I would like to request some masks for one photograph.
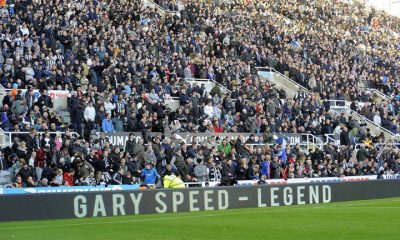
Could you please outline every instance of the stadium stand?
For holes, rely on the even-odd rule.
[[[16,187],[127,184],[160,184],[163,176],[177,175],[185,182],[196,182],[279,179],[379,175],[392,175],[400,172],[400,153],[398,149],[398,131],[400,106],[399,77],[399,19],[365,6],[361,2],[285,0],[277,1],[200,1],[182,0],[166,1],[42,0],[34,1],[16,0],[1,9],[1,40],[0,65],[1,129],[0,184]],[[130,132],[128,142],[120,146],[110,140],[109,135]],[[207,139],[183,141],[179,136],[186,133],[207,135]],[[307,144],[288,140],[289,134],[307,137]]]

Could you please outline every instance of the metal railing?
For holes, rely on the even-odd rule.
[[[342,100],[327,100],[331,102],[332,102],[331,106],[334,105],[332,109],[334,113],[339,114],[340,109],[336,108],[338,107],[338,103],[341,103],[339,105],[343,105],[344,103],[344,107],[340,106],[345,112],[350,112],[351,116],[352,115],[358,116],[360,121],[364,121],[375,127],[383,132],[387,135],[388,135],[394,138],[395,134],[388,130],[376,124],[365,117],[354,111],[350,109],[351,102],[346,101]],[[260,69],[268,70],[275,73],[279,75],[287,81],[293,86],[293,85],[297,86],[299,90],[309,93],[308,89],[302,86],[294,81],[290,79],[278,72],[274,69],[270,67],[255,67],[257,70]],[[290,89],[291,93],[295,90],[289,88],[289,87],[285,86],[286,89]],[[380,91],[374,90],[375,92],[379,92]],[[385,95],[381,93],[379,93],[383,96]],[[277,83],[276,81],[273,83]]]
[[[307,140],[306,144],[308,145],[312,145],[317,146],[321,149],[323,148],[324,143],[321,139],[316,136],[312,134],[302,134],[302,139],[305,136]]]
[[[276,85],[280,88],[284,90],[288,95],[289,98],[294,98],[296,96],[297,92],[294,91],[290,88],[284,85],[279,82],[273,81],[271,76],[265,75],[262,74],[267,72],[259,71],[258,74],[261,77],[263,77],[268,81]]]
[[[355,111],[349,109],[351,115],[356,116],[358,117],[360,121],[364,121],[374,126],[378,129],[386,134],[390,135],[391,137],[395,137],[395,134],[387,129],[380,126],[376,124],[364,116]]]
[[[177,11],[172,11],[164,9],[164,8],[156,3],[152,0],[144,0],[143,2],[144,6],[153,8],[157,10],[161,15],[163,18],[167,15],[179,15],[181,14]]]
[[[15,137],[22,135],[27,135],[31,133],[29,132],[6,132],[2,130],[1,134],[4,134],[6,138],[5,141],[6,143],[2,145],[11,146],[13,143],[13,141]],[[80,136],[79,134],[75,132],[71,132],[72,137],[77,138]],[[61,134],[62,136],[65,135],[65,132],[49,132],[47,133],[54,134]],[[44,132],[37,132],[35,133],[40,135],[46,133]]]
[[[3,129],[1,127],[0,130],[0,148],[7,147],[11,145],[7,143],[5,142],[7,142],[6,139],[6,135]]]
[[[231,93],[231,91],[227,88],[221,84],[215,81],[216,80],[208,79],[191,78],[181,78],[187,81],[188,82],[211,82],[218,86],[220,88],[228,93]]]
[[[303,86],[291,79],[281,73],[273,68],[269,67],[255,67],[255,69],[257,69],[259,71],[264,70],[262,71],[268,70],[266,71],[272,72],[278,75],[286,81],[286,82],[296,86],[297,90],[296,88],[297,91],[302,91],[309,92],[309,90]],[[292,91],[294,91],[293,88]],[[285,85],[287,85],[286,83]]]
[[[336,140],[334,137],[334,134],[324,134],[325,140],[326,138],[325,144],[328,144],[333,143],[337,146],[341,145],[340,144],[340,140]]]
[[[392,99],[391,97],[376,89],[370,88],[363,88],[364,91],[370,92],[376,95],[381,99],[387,101]]]
[[[336,111],[341,112],[345,111],[349,109],[350,109],[351,102],[350,102],[343,100],[335,100],[329,99],[331,100],[323,100],[330,103],[330,108]]]

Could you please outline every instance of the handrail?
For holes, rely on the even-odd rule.
[[[164,9],[163,7],[156,3],[152,0],[144,0],[146,1],[152,5],[160,11],[163,12],[164,17],[167,14],[175,14],[173,15],[179,14],[179,11],[173,11]]]
[[[297,86],[298,89],[302,91],[309,92],[309,90],[303,86],[291,79],[284,75],[278,71],[271,67],[260,67],[256,66],[255,68],[258,70],[259,69],[266,69],[271,71],[279,75],[286,80],[291,83]]]
[[[28,134],[31,132],[7,132],[3,131],[4,135],[8,136],[8,143],[10,147],[13,144],[13,140],[12,135],[19,135],[24,134]],[[78,138],[80,136],[79,134],[75,132],[71,132],[72,136],[75,136],[73,137]],[[65,132],[49,132],[47,133],[54,134],[60,134],[65,135]],[[46,133],[42,131],[40,132],[36,132],[36,134],[41,134]]]
[[[311,137],[312,141],[312,144],[316,145],[320,145],[319,146],[321,150],[324,144],[322,140],[316,136],[312,134],[308,133],[307,134],[303,134],[307,137],[307,142],[309,145],[309,139],[310,141],[309,137]]]
[[[324,135],[326,138],[326,144],[329,144],[331,142],[335,143],[336,146],[339,146],[338,142],[333,136],[335,135],[331,134],[324,134]]]
[[[191,81],[197,81],[202,82],[200,81],[208,82],[212,82],[222,89],[226,91],[227,93],[231,93],[231,90],[230,90],[226,87],[219,83],[214,80],[210,79],[206,79],[194,78],[180,78],[190,82]]]
[[[340,109],[338,108],[346,110],[350,109],[351,102],[344,100],[328,99],[330,100],[325,99],[320,101],[324,101],[329,102],[331,108],[336,108],[333,110]],[[338,105],[338,103],[342,103],[342,105]]]
[[[292,89],[284,85],[279,82],[273,82],[273,83],[280,86],[282,88],[287,92],[294,96],[296,96],[297,92],[293,91]],[[273,81],[270,79],[269,78],[271,77],[266,76],[262,76],[266,78],[268,78],[266,79],[271,82]],[[264,72],[262,71],[258,71],[258,75],[262,75],[260,73]]]
[[[376,94],[377,95],[382,99],[387,101],[392,99],[391,97],[380,91],[376,89],[370,88],[362,88],[366,91],[369,91]]]
[[[399,143],[393,142],[387,142],[385,143],[372,143],[369,145],[375,146],[373,147],[379,146],[377,147],[381,146],[385,147],[386,146],[391,146],[395,148],[399,148],[396,146],[400,144]],[[367,145],[369,144],[362,143],[356,143],[355,145],[355,149],[359,149],[357,148],[360,147],[362,145]]]
[[[143,5],[147,5],[147,7],[150,7],[156,9],[154,10],[158,10],[161,14],[163,18],[165,17],[166,13],[164,9],[153,1],[151,0],[144,0]]]
[[[376,124],[375,123],[364,116],[355,111],[350,109],[349,107],[351,104],[351,102],[343,100],[327,100],[325,101],[334,102],[344,102],[344,104],[343,108],[351,112],[349,113],[358,116],[360,121],[365,121],[373,125],[377,128],[378,128],[382,131],[394,137],[396,135],[387,129],[382,127]],[[338,105],[334,105],[333,107],[337,106]]]
[[[350,106],[350,105],[346,100],[345,103],[345,109],[350,111],[350,113],[355,115],[359,117],[361,121],[362,120],[363,120],[371,124],[377,128],[393,137],[395,136],[395,134],[388,130],[382,127],[377,125],[373,122],[368,119],[364,116],[361,115],[355,111],[351,110],[348,106]],[[274,69],[270,67],[254,67],[257,69],[266,69],[278,74],[295,85],[297,85],[299,88],[300,89],[308,93],[309,93],[308,89],[305,88],[299,84],[290,79],[278,72]],[[338,112],[332,109],[334,113],[335,112],[338,113]],[[341,101],[339,100],[334,100],[337,101]]]
[[[364,116],[353,110],[349,109],[350,113],[355,115],[360,118],[360,120],[366,121],[367,122],[375,126],[377,127],[375,128],[379,128],[382,131],[392,136],[393,137],[397,136],[396,135],[387,129],[382,127],[383,126],[380,126],[376,124]]]

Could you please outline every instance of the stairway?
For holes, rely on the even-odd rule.
[[[261,80],[266,80],[271,83],[275,84],[275,88],[280,88],[286,91],[288,98],[294,98],[299,91],[310,93],[308,89],[304,87],[273,69],[268,67],[260,67],[255,69],[259,70],[258,71],[258,75]],[[377,125],[365,117],[353,111],[349,108],[350,104],[349,102],[345,102],[344,106],[340,107],[345,111],[342,111],[347,119],[350,115],[360,121],[361,123],[366,124],[369,129],[376,135],[378,135],[383,132],[386,140],[390,140],[394,139],[395,135],[388,130]],[[389,97],[378,91],[374,89],[373,92],[383,100],[387,100]],[[338,114],[340,113],[331,108],[332,111]]]
[[[296,96],[299,91],[307,92],[308,94],[308,89],[307,89],[299,84],[288,78],[275,70],[276,69],[270,68],[257,68],[259,69],[258,74],[260,79],[269,81],[271,83],[276,85],[275,88],[279,88],[285,90],[288,98],[292,99]]]

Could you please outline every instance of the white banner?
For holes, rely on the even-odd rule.
[[[264,182],[269,185],[280,184],[289,184],[304,183],[335,182],[344,182],[357,181],[361,181],[376,180],[378,176],[374,175],[368,175],[364,176],[348,176],[341,178],[337,177],[333,177],[311,178],[300,178],[286,179],[288,180],[282,179],[269,179]],[[238,181],[238,185],[258,185],[259,180],[244,180],[242,181]],[[400,178],[400,175],[398,175],[398,178]],[[393,178],[395,178],[394,175]]]

